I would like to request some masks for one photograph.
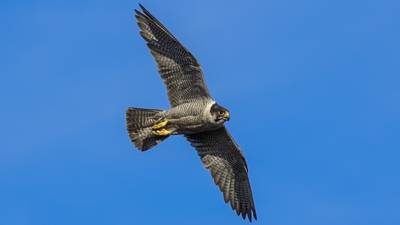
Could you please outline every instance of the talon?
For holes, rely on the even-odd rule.
[[[157,130],[164,127],[168,124],[169,121],[166,119],[164,119],[154,125],[152,127],[153,130]]]
[[[172,130],[162,129],[157,129],[159,130],[155,130],[151,131],[154,132],[152,133],[158,136],[167,136],[173,133],[173,132]]]

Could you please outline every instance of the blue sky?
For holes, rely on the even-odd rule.
[[[144,5],[166,25],[197,58],[202,65],[209,88],[215,99],[231,110],[231,119],[227,126],[243,150],[247,159],[259,219],[256,224],[290,225],[336,225],[341,224],[364,225],[387,225],[400,224],[400,152],[400,87],[400,31],[399,2],[386,0],[322,1],[301,0],[259,1],[202,1],[141,1]],[[167,108],[168,104],[165,90],[157,74],[155,64],[138,32],[132,13],[138,3],[134,1],[76,0],[9,1],[0,1],[1,37],[0,52],[0,224],[14,225],[127,224],[244,224],[223,201],[222,196],[201,164],[197,154],[182,137],[170,138],[149,152],[142,153],[132,148],[125,129],[124,112],[128,106]]]

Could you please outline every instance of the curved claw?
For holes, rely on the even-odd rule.
[[[166,119],[164,119],[158,122],[154,125],[152,127],[153,130],[157,130],[162,128],[166,126],[167,125],[169,121]]]
[[[163,129],[159,129],[151,131],[154,132],[152,133],[158,136],[167,136],[173,133],[173,130],[164,129],[163,127]]]

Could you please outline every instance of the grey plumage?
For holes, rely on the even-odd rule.
[[[204,165],[211,173],[215,182],[223,193],[225,202],[230,202],[232,208],[245,219],[247,216],[250,221],[257,218],[248,175],[247,164],[240,149],[226,129],[224,124],[229,118],[229,111],[215,102],[210,95],[205,83],[200,65],[190,52],[148,11],[140,4],[141,11],[135,10],[138,24],[141,30],[140,32],[156,61],[160,75],[166,86],[171,107],[169,110],[129,108],[126,113],[126,120],[129,136],[136,147],[143,151],[150,149],[171,135],[184,135],[191,144],[197,151]]]
[[[201,97],[210,98],[208,91],[203,78],[203,74],[199,64],[193,56],[163,25],[142,6],[140,6],[143,11],[143,13],[135,9],[138,24],[141,29],[140,33],[143,38],[147,41],[147,45],[150,49],[152,54],[156,60],[161,77],[166,85],[171,106],[176,106],[185,103],[194,101]]]
[[[198,133],[197,134],[185,135],[188,141],[190,141],[192,146],[196,148],[201,159],[205,167],[210,170],[215,182],[223,193],[225,202],[230,202],[232,209],[236,210],[237,214],[241,213],[243,218],[247,215],[251,222],[252,215],[257,219],[252,193],[247,174],[248,171],[246,162],[243,155],[236,143],[235,143],[225,127],[223,127],[216,130]]]

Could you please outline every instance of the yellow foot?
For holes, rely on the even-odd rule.
[[[152,133],[158,136],[167,136],[173,133],[173,132],[172,130],[168,130],[163,128],[164,129],[159,129],[151,131],[154,132]]]
[[[154,125],[152,127],[153,130],[157,130],[164,127],[168,124],[169,121],[166,119],[164,119],[160,121]]]

